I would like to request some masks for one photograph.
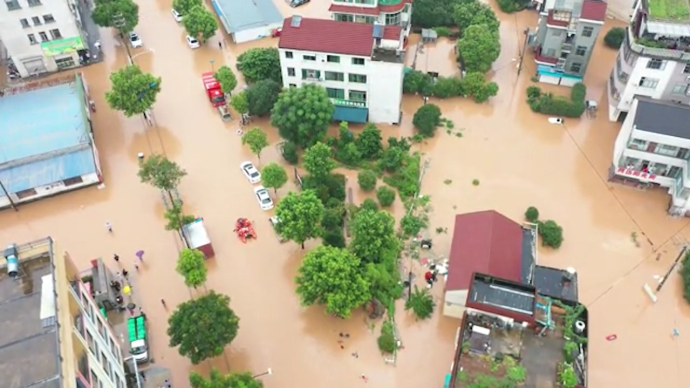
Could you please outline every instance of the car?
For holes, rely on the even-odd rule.
[[[310,0],[289,0],[289,3],[290,7],[295,8],[310,2]]]
[[[141,39],[135,32],[131,32],[129,35],[129,37],[130,43],[133,48],[141,48],[143,45],[143,43]]]
[[[187,34],[186,39],[188,45],[191,49],[195,49],[200,47],[200,45],[199,41],[195,38],[188,35]]]
[[[173,9],[172,9],[171,13],[175,21],[179,23],[180,22],[181,22],[183,17],[182,16],[177,10]]]
[[[283,238],[280,234],[279,226],[280,222],[279,218],[277,216],[269,217],[269,221],[277,235],[278,235],[279,241],[280,243],[284,243],[288,241],[287,239]]]
[[[257,168],[253,164],[253,163],[249,161],[245,161],[240,164],[241,170],[250,183],[255,184],[261,182],[261,175]]]
[[[254,192],[261,209],[264,210],[271,210],[274,206],[272,199],[271,199],[268,191],[264,186],[259,186],[254,189]]]

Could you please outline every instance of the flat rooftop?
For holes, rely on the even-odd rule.
[[[233,33],[253,28],[264,26],[274,25],[282,23],[283,19],[282,15],[272,0],[213,0],[212,5],[219,17],[223,25],[228,33]]]
[[[573,302],[578,302],[578,280],[576,272],[571,276],[567,271],[560,269],[538,265],[534,267],[533,284],[539,294],[546,296]]]
[[[476,274],[472,282],[468,295],[468,302],[473,302],[495,307],[511,311],[530,316],[534,316],[534,306],[536,296],[534,292],[530,292],[525,289],[530,286],[519,286],[494,278],[480,274]]]
[[[634,117],[632,118],[635,130],[641,131],[685,139],[690,139],[690,128],[687,124],[690,120],[690,107],[686,105],[672,102],[660,101],[642,97],[636,97],[638,104]]]
[[[673,22],[690,21],[690,6],[687,0],[647,0],[649,15],[651,19],[656,20]]]
[[[0,379],[2,388],[22,388],[36,385],[42,388],[61,388],[58,342],[58,329],[55,319],[55,300],[51,270],[52,266],[52,249],[49,243],[43,251],[20,246],[20,271],[17,279],[10,278],[7,274],[5,256],[0,257],[0,332]]]

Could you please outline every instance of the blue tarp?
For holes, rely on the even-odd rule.
[[[368,108],[363,108],[342,106],[336,105],[334,113],[332,117],[333,120],[338,122],[343,121],[351,123],[366,123],[368,118]]]

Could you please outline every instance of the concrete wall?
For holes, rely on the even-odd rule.
[[[576,27],[575,39],[572,45],[572,49],[568,57],[564,68],[566,72],[583,76],[586,72],[589,60],[594,50],[595,44],[603,23],[586,21],[581,18]],[[588,37],[583,35],[584,28],[592,28],[593,30],[592,34]],[[578,55],[578,47],[582,47],[586,48],[584,55]],[[573,64],[580,64],[580,69],[577,71],[573,69]]]
[[[445,293],[443,308],[443,314],[450,317],[457,318],[462,318],[466,309],[465,305],[467,298],[468,290],[450,290]]]
[[[236,32],[232,34],[232,38],[235,43],[243,43],[256,40],[261,39],[265,37],[270,37],[273,30],[283,26],[282,20],[281,22],[259,27],[252,28]]]

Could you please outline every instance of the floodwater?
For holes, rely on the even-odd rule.
[[[162,91],[154,108],[157,128],[146,129],[140,117],[128,119],[108,109],[102,94],[109,88],[108,73],[125,65],[125,52],[108,31],[102,31],[106,62],[83,69],[99,111],[93,117],[106,185],[105,189],[90,188],[22,206],[20,212],[0,212],[0,242],[21,242],[50,235],[84,268],[93,257],[109,258],[117,252],[126,266],[137,250],[146,250],[146,265],[138,276],[139,287],[134,290],[151,320],[152,352],[158,364],[172,369],[175,386],[184,387],[190,369],[206,372],[211,367],[260,373],[270,366],[275,374],[264,377],[266,387],[287,388],[306,386],[348,388],[361,384],[360,375],[369,376],[369,386],[412,388],[440,386],[450,366],[458,321],[439,316],[425,322],[416,322],[398,306],[397,319],[404,347],[395,366],[385,364],[376,347],[378,328],[374,331],[359,311],[349,321],[327,317],[321,308],[301,308],[295,295],[293,279],[304,251],[292,243],[280,244],[268,223],[269,213],[260,211],[249,185],[238,169],[241,160],[256,160],[236,136],[237,121],[224,124],[206,99],[199,74],[225,63],[234,68],[236,55],[251,47],[277,45],[274,38],[219,50],[217,37],[193,52],[184,44],[184,30],[171,19],[169,0],[140,3],[141,24],[137,29],[147,49],[137,49],[135,60],[143,69],[163,78]],[[456,127],[450,135],[441,129],[435,138],[419,146],[429,164],[422,185],[422,193],[432,195],[431,229],[451,228],[455,213],[493,208],[518,221],[528,206],[538,206],[543,218],[557,220],[564,228],[565,242],[559,251],[541,250],[538,262],[558,267],[574,266],[580,273],[580,299],[590,307],[590,387],[646,387],[661,383],[666,387],[679,387],[690,378],[690,372],[680,369],[689,362],[690,308],[682,299],[678,278],[673,276],[659,294],[659,303],[652,304],[642,290],[643,283],[656,284],[655,275],[664,275],[689,233],[687,219],[672,219],[665,214],[668,198],[663,191],[641,191],[605,182],[618,125],[608,122],[604,111],[595,119],[567,120],[565,128],[547,124],[546,117],[532,113],[525,103],[525,92],[535,68],[528,55],[520,77],[516,69],[525,26],[535,26],[536,14],[501,15],[502,53],[489,76],[500,85],[499,95],[485,105],[462,99],[435,101]],[[223,356],[194,367],[166,344],[167,313],[159,304],[164,297],[169,307],[197,295],[184,286],[182,278],[174,271],[179,242],[174,234],[163,230],[161,193],[137,180],[136,153],[165,153],[188,171],[179,188],[187,212],[204,218],[217,255],[209,263],[208,287],[231,296],[231,306],[241,318],[239,334]],[[606,106],[606,81],[616,53],[599,44],[587,77],[588,97]],[[402,126],[381,126],[386,134],[411,135],[411,117],[422,101],[409,95],[405,100]],[[255,221],[259,240],[242,245],[232,233],[234,219],[245,216]],[[430,63],[448,61],[452,43],[438,42],[439,49],[425,48]],[[303,16],[326,16],[328,2],[313,2],[296,10]],[[448,256],[451,233],[435,235],[435,253]],[[262,152],[262,164],[282,160],[273,145]],[[356,186],[356,173],[347,172],[356,202],[365,196]],[[274,145],[279,139],[266,120],[254,122],[267,130]],[[351,334],[341,350],[338,332]],[[276,0],[285,15],[295,12],[280,0]],[[115,232],[110,236],[103,227],[106,220],[112,223]],[[439,300],[443,289],[441,284],[432,290]],[[607,334],[618,334],[615,342],[604,341]],[[294,189],[292,185],[279,191],[279,197]],[[674,326],[682,335],[671,338]],[[393,211],[399,215],[402,207],[398,202]],[[455,69],[450,62],[440,72]]]

